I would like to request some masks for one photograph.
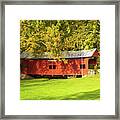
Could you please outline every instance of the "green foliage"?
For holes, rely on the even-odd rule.
[[[95,100],[100,98],[100,79],[99,74],[95,74],[97,75],[93,75],[82,78],[78,78],[60,79],[53,79],[43,78],[27,80],[21,80],[20,83],[20,99],[23,100]]]
[[[44,52],[48,52],[54,56],[54,58],[59,58],[61,51],[67,50],[78,50],[89,49],[98,48],[96,49],[100,50],[100,24],[99,20],[21,20],[20,23],[20,49],[21,53],[25,51],[33,53],[36,55],[38,54],[42,54]]]
[[[89,64],[88,68],[90,69],[94,69],[94,65],[93,64]]]

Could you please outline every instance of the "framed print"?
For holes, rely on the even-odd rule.
[[[4,119],[66,119],[119,119],[119,1],[83,1],[79,0],[80,1],[8,1],[1,2],[1,10],[2,8],[1,17],[1,118]]]

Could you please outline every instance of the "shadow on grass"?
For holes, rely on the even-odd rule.
[[[48,96],[44,97],[41,97],[39,100],[98,100],[100,99],[100,89],[96,89],[98,90],[95,90],[87,92],[81,92],[74,94],[73,94],[66,96],[52,97]],[[31,100],[35,99],[34,100],[38,100],[39,99],[37,97],[36,99],[34,98]]]
[[[34,83],[30,84],[32,83],[28,84],[21,84],[21,87],[34,87],[47,85],[51,84],[53,83],[48,82],[50,83],[46,82],[48,83],[39,83],[38,81],[38,84],[34,84],[37,82]]]
[[[35,80],[28,80],[22,81],[22,79],[20,85],[24,87],[36,86],[40,86],[45,84],[47,83],[43,83],[49,81],[49,79],[45,79],[41,80],[37,79]],[[44,84],[41,84],[42,83]]]
[[[35,80],[31,79],[27,79],[25,80],[20,80],[21,83],[28,83],[41,82],[45,82],[51,80],[49,79],[33,79]]]
[[[53,80],[47,79],[45,80],[38,80],[28,81],[22,82],[20,83],[21,87],[31,87],[42,86],[52,84],[57,82],[59,80],[55,79],[51,79]],[[56,83],[59,84],[61,83]]]
[[[75,94],[70,95],[63,98],[62,100],[91,100],[100,99],[100,89],[97,89],[97,90],[86,92],[82,92]]]

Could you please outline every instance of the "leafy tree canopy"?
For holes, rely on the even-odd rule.
[[[99,20],[21,20],[20,23],[20,49],[21,53],[25,51],[28,52],[32,53],[36,55],[38,54],[42,54],[44,52],[48,52],[54,56],[55,58],[59,58],[61,51],[68,51],[75,50],[73,51],[97,48],[99,51],[100,49],[100,24]]]

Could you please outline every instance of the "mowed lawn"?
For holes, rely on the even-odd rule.
[[[20,99],[23,100],[99,100],[100,98],[100,78],[98,74],[96,75],[92,75],[85,77],[81,78],[77,78],[59,79],[55,79],[41,78],[25,80],[21,80],[20,83]]]

